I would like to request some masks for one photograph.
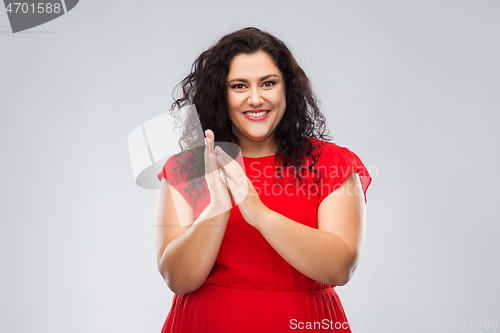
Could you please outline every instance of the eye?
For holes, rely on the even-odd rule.
[[[274,81],[267,81],[263,83],[263,86],[266,87],[271,87],[275,85],[277,83]]]
[[[236,85],[232,85],[231,88],[233,89],[240,90],[245,88],[245,85],[243,84],[234,84]]]

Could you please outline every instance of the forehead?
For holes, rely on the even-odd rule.
[[[272,74],[281,75],[281,73],[270,56],[266,53],[262,51],[250,54],[240,54],[235,56],[230,65],[228,76],[228,80],[236,78],[243,78],[247,79],[258,78]]]

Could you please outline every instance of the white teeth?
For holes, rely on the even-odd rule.
[[[251,117],[259,117],[264,115],[267,114],[268,111],[264,111],[260,112],[245,112],[245,114]]]

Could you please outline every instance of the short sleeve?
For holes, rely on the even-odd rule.
[[[184,155],[176,154],[178,155],[173,155],[169,158],[167,160],[163,166],[161,171],[158,173],[157,177],[160,182],[164,179],[168,180],[174,186],[178,184],[185,183],[188,179],[188,175],[184,172],[175,172],[173,171],[182,165],[178,162],[184,158],[191,156],[189,155]],[[192,153],[189,150],[188,153]]]
[[[157,177],[160,182],[164,179],[168,180],[167,173],[167,171],[171,171],[174,167],[174,160],[172,155],[171,159],[170,157],[163,166],[161,171],[160,172]]]
[[[186,175],[184,174],[173,173],[173,170],[179,165],[174,158],[175,156],[175,155],[171,157],[166,161],[157,177],[160,182],[164,179],[169,180],[169,182],[173,185],[177,185],[181,183],[186,182]]]
[[[329,156],[327,158],[329,165],[325,168],[324,179],[322,180],[321,191],[319,199],[319,204],[330,194],[343,184],[346,179],[354,172],[358,172],[366,204],[367,202],[366,192],[372,180],[372,179],[367,169],[358,156],[347,148],[338,146],[338,148]]]
[[[203,178],[201,183],[198,188],[199,192],[196,198],[192,197],[192,192],[187,193],[186,190],[190,184],[189,178],[187,172],[176,172],[174,171],[180,164],[174,159],[175,155],[167,160],[157,177],[160,182],[164,179],[168,180],[171,185],[173,186],[192,208],[194,213],[194,221],[199,216],[210,202],[210,196]]]
[[[163,179],[167,179],[167,177],[165,171],[165,164],[162,169],[158,175],[158,177],[157,175],[159,181],[161,182]]]

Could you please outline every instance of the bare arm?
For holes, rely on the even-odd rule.
[[[319,282],[331,285],[345,285],[351,278],[357,265],[358,257],[362,247],[365,230],[365,201],[358,174],[354,172],[342,185],[323,200],[319,207],[318,214],[318,229],[311,228],[268,209],[258,218],[248,222],[256,227],[276,251],[291,265],[305,275]]]
[[[205,151],[204,156],[206,184],[210,193],[210,203],[193,223],[194,212],[189,204],[167,180],[163,179],[164,189],[160,190],[155,217],[157,229],[157,236],[156,243],[158,268],[170,289],[177,294],[183,294],[191,292],[199,288],[205,281],[209,275],[217,258],[230,214],[232,200],[225,183],[222,182],[222,176],[215,162],[213,153],[214,145],[214,133],[208,129],[205,133]]]
[[[225,231],[230,211],[215,215],[210,204],[193,224],[193,211],[191,207],[169,182],[163,179],[167,189],[161,189],[159,193],[155,217],[157,261],[159,271],[169,287],[173,292],[180,295],[191,292],[199,288],[207,278],[216,260]]]

